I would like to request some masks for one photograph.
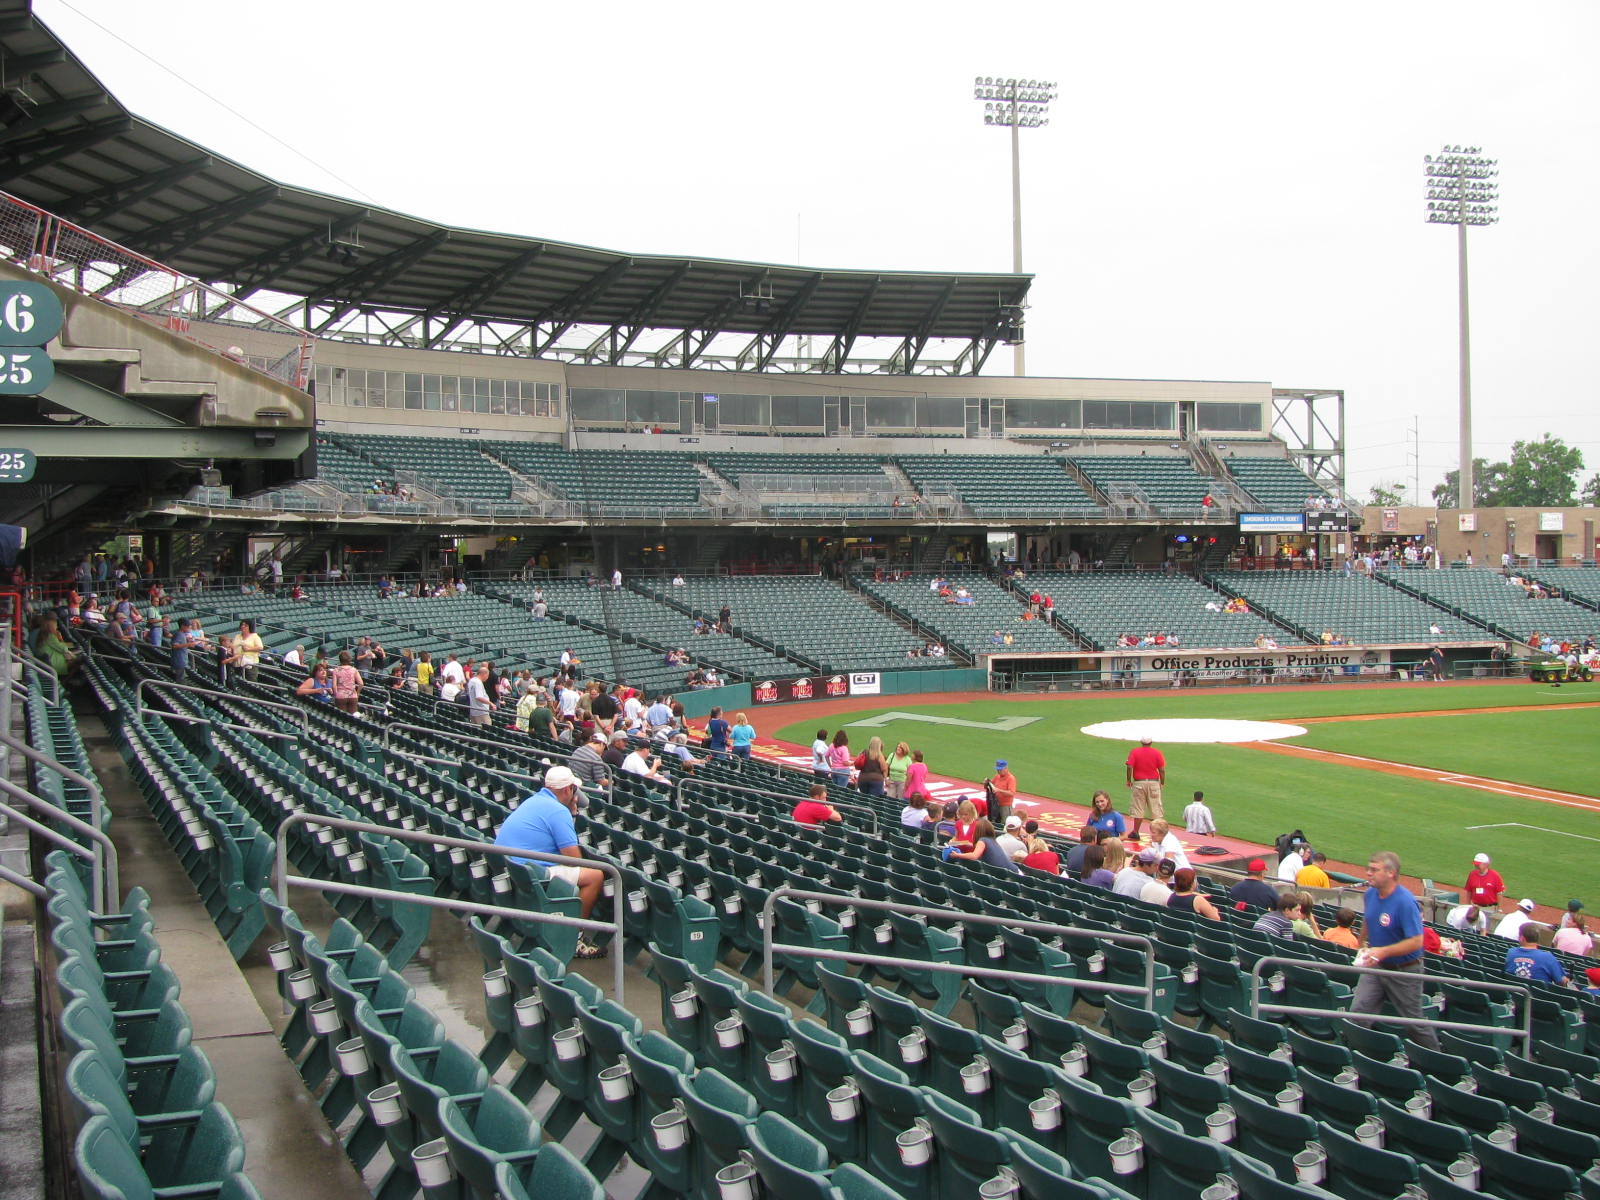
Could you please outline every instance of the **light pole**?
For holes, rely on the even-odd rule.
[[[1486,226],[1497,222],[1498,161],[1483,157],[1481,147],[1452,145],[1444,147],[1438,155],[1424,156],[1428,193],[1427,216],[1428,222],[1458,227],[1458,283],[1460,410],[1458,488],[1458,509],[1476,508],[1471,429],[1471,405],[1467,241],[1467,226]]]
[[[1021,184],[1020,173],[1020,128],[1047,126],[1049,105],[1057,94],[1055,82],[1007,77],[977,76],[974,85],[974,99],[984,101],[984,120],[986,125],[1009,127],[1011,143],[1013,272],[1023,273]],[[1019,310],[1010,318],[1014,333],[1015,375],[1025,376],[1025,357],[1023,313]]]

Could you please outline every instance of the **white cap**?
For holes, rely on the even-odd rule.
[[[1517,907],[1524,912],[1532,912],[1535,908],[1535,902],[1529,898],[1525,898],[1520,900]]]
[[[1478,864],[1489,864],[1491,860],[1490,856],[1486,853],[1481,852],[1476,854],[1473,861]]]
[[[1008,817],[1005,823],[1005,828],[1009,830],[1023,827],[1023,821],[1021,817],[1013,815]]]
[[[557,765],[549,768],[545,773],[543,783],[544,787],[551,790],[572,786],[579,786],[579,781],[572,771],[566,766]]]

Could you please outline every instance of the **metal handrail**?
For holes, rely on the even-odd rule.
[[[21,753],[23,757],[38,764],[87,789],[90,795],[91,810],[91,821],[95,829],[100,829],[104,825],[106,800],[97,779],[73,769],[25,742],[12,736],[8,730],[0,730],[0,746]]]
[[[45,699],[53,707],[59,707],[61,701],[59,676],[53,667],[35,655],[25,647],[18,647],[18,654],[22,662],[34,669],[37,673],[51,681],[51,696]]]
[[[279,904],[286,906],[289,886],[307,887],[341,894],[387,898],[433,907],[597,931],[612,931],[617,944],[612,955],[614,997],[620,1004],[624,995],[623,926],[621,907],[624,902],[622,872],[615,864],[600,860],[573,857],[453,837],[420,830],[408,830],[300,811],[288,815],[278,826],[273,878]],[[610,922],[455,899],[318,879],[288,874],[286,831],[294,824],[316,824],[347,831],[367,832],[400,840],[427,843],[479,853],[526,859],[563,866],[587,867],[600,870],[614,879],[613,918]]]
[[[116,848],[107,834],[47,801],[4,779],[0,779],[0,790],[34,809],[48,812],[50,816],[94,841],[99,848],[98,852],[87,848],[9,805],[0,802],[0,811],[78,856],[92,859],[92,892],[101,906],[98,912],[107,913],[114,911],[120,894],[120,873]]]
[[[1061,925],[1018,918],[1002,917],[784,887],[770,891],[762,911],[764,991],[773,994],[775,949],[795,956],[991,978],[1018,979],[1072,986],[1097,992],[1143,996],[1145,1009],[1153,1009],[1155,990],[1155,961],[1151,939],[1142,935]],[[953,917],[961,922],[1134,944],[1144,950],[1145,985],[1123,984],[968,965],[964,963],[942,963],[849,951],[835,951],[773,942],[773,914],[778,899],[795,899],[832,905],[944,919]]]
[[[1522,1038],[1529,1049],[1532,1045],[1532,1015],[1531,990],[1525,986],[1476,980],[1461,980],[1462,985],[1473,989],[1506,992],[1523,997],[1521,1029],[1492,1025],[1484,1025],[1427,1018],[1411,1018],[1377,1013],[1359,1014],[1343,1010],[1261,1003],[1259,983],[1262,965],[1291,965],[1321,972],[1342,972],[1350,974],[1395,976],[1396,972],[1391,968],[1313,961],[1298,958],[1266,956],[1256,960],[1250,969],[1251,985],[1251,1017],[1267,1013],[1278,1015],[1336,1017],[1355,1021],[1376,1022],[1454,1031],[1485,1033]],[[1442,981],[1449,982],[1446,976],[1434,976]]]
[[[503,768],[467,762],[455,757],[427,755],[392,747],[391,733],[398,730],[427,733],[436,736],[447,736],[456,741],[473,743],[516,752],[517,748],[496,740],[471,735],[448,733],[436,727],[407,723],[394,723],[385,726],[381,746],[386,753],[391,752],[414,761],[464,766],[535,784],[542,784],[543,776],[527,774]],[[535,752],[530,748],[528,753]]]
[[[0,879],[34,895],[39,898],[46,898],[49,894],[47,889],[30,878],[4,866],[0,866]]]
[[[160,679],[146,678],[140,680],[136,688],[136,714],[142,720],[147,714],[185,723],[237,730],[262,737],[296,740],[297,735],[290,733],[167,710],[147,708],[144,693],[145,688],[175,690],[245,702],[291,713],[297,718],[302,730],[297,738],[310,740],[308,714],[300,706],[251,698],[243,698],[233,693]]]
[[[698,786],[724,789],[782,801],[789,801],[797,798],[781,793],[777,793],[716,780],[700,779],[688,776],[681,776],[674,782],[673,795],[674,807],[682,809],[683,789],[686,783],[693,782]],[[830,802],[831,807],[866,812],[872,821],[872,832],[875,837],[880,829],[877,812],[871,806],[846,802]]]

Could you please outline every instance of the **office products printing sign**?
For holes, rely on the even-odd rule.
[[[1332,676],[1387,675],[1393,667],[1388,649],[1331,646],[1290,651],[1184,652],[1136,657],[1105,657],[1101,659],[1102,677],[1109,682],[1171,683],[1175,674],[1184,683],[1269,678],[1314,679]]]
[[[1239,513],[1239,533],[1246,534],[1262,534],[1301,533],[1305,531],[1305,514],[1300,512],[1292,513]]]
[[[841,674],[826,676],[807,676],[776,680],[765,680],[752,684],[752,703],[759,705],[842,697],[849,694],[849,677]]]

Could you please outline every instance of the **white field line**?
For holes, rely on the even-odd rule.
[[[1505,795],[1594,811],[1600,811],[1600,798],[1546,789],[1536,789],[1522,785],[1467,775],[1441,773],[1435,776],[1436,781],[1456,784]],[[1386,767],[1399,766],[1415,770],[1432,770],[1425,767],[1417,767],[1410,764],[1339,752],[1315,750],[1316,755],[1352,762]],[[1303,747],[1309,751],[1315,748]]]
[[[1517,822],[1467,827],[1468,830],[1475,830],[1505,828],[1522,828],[1556,835],[1565,838],[1574,838],[1596,842],[1600,842],[1600,838],[1574,834],[1568,832]]]

